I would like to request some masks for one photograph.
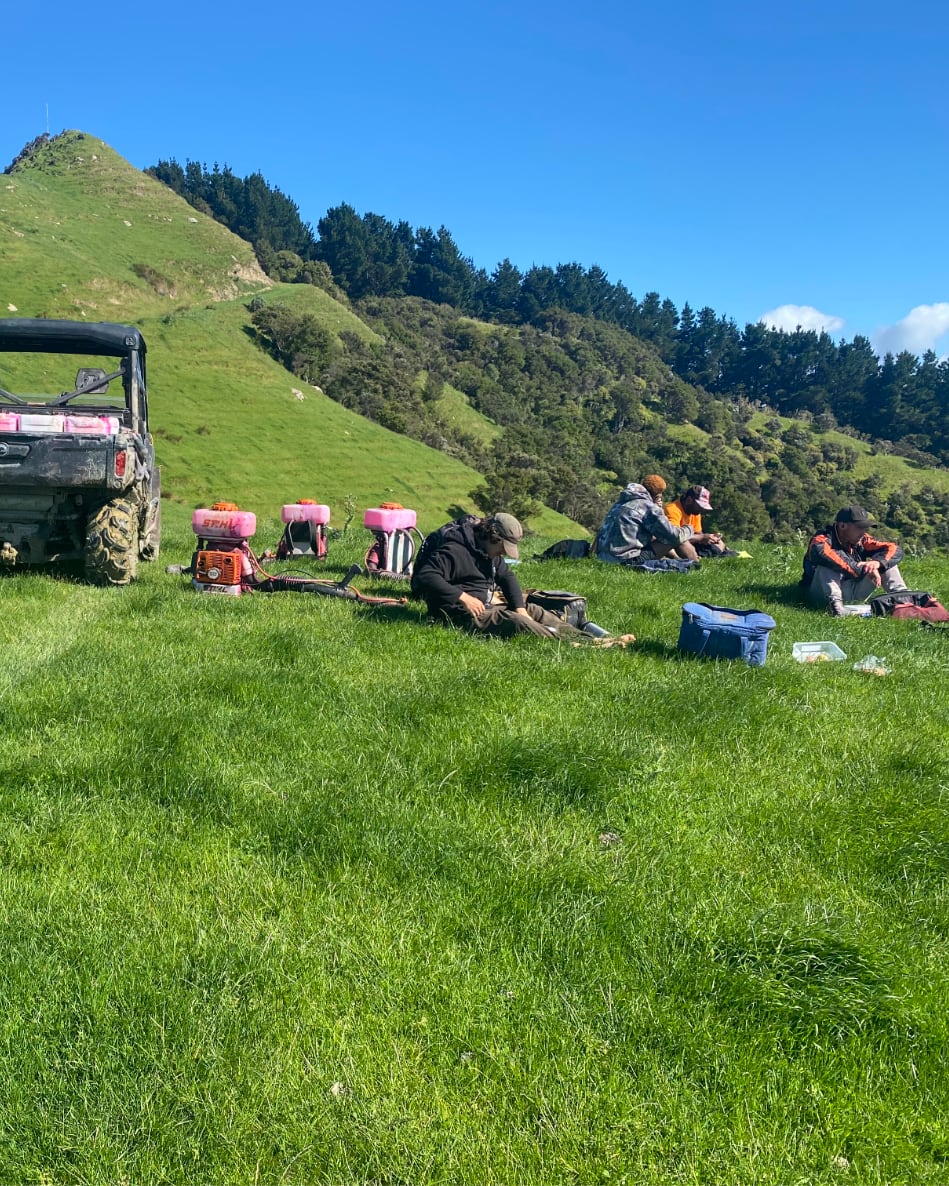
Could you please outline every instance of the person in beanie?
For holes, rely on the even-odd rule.
[[[519,634],[530,634],[547,639],[592,642],[591,635],[567,624],[562,619],[538,606],[526,604],[519,581],[506,561],[519,559],[519,543],[523,536],[523,527],[513,515],[496,513],[481,519],[471,516],[448,524],[426,537],[414,566],[411,582],[412,593],[426,602],[431,618],[473,633],[507,637]],[[632,635],[620,639],[604,638],[595,640],[602,645],[632,641]]]
[[[641,483],[629,483],[609,510],[597,535],[594,548],[597,559],[612,564],[635,565],[679,555],[675,550],[692,537],[694,531],[689,525],[674,526],[663,511],[661,499],[667,484],[661,476],[654,474],[646,476]]]
[[[882,587],[887,592],[902,591],[907,587],[897,566],[904,556],[897,543],[878,540],[869,534],[869,528],[877,526],[864,508],[855,505],[841,508],[834,522],[810,538],[805,556],[800,584],[809,603],[828,609],[835,616],[843,615],[845,603],[866,601],[875,589]]]

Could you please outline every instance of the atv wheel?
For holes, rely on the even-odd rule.
[[[104,505],[88,522],[84,556],[85,575],[92,584],[124,586],[136,577],[137,571],[139,543],[138,538],[138,513],[131,503],[124,499],[117,499]]]

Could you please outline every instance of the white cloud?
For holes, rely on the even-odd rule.
[[[916,306],[901,320],[892,325],[883,327],[875,331],[871,338],[873,346],[881,356],[887,353],[897,354],[902,351],[908,351],[918,356],[935,347],[937,341],[949,331],[949,301],[935,304]]]
[[[759,322],[771,328],[791,332],[797,329],[833,332],[841,330],[846,322],[838,316],[823,313],[812,306],[787,304],[765,313],[759,318]]]

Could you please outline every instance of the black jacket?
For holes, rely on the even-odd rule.
[[[411,585],[413,593],[425,601],[432,615],[463,619],[469,616],[459,601],[461,593],[469,594],[488,604],[495,586],[500,589],[511,610],[524,607],[524,596],[517,578],[502,558],[495,561],[478,546],[473,532],[478,520],[468,519],[449,523],[427,537],[422,546],[414,566]]]

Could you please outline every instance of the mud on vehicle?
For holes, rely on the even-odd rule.
[[[18,318],[0,320],[0,565],[7,567],[81,561],[88,579],[99,585],[124,585],[135,578],[139,560],[152,560],[158,556],[160,531],[160,478],[148,425],[144,340],[138,329],[117,324]]]

